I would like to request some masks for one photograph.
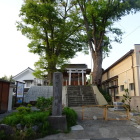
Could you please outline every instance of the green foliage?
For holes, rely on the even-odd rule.
[[[109,104],[112,100],[112,99],[109,93],[104,90],[105,89],[99,88],[99,90]]]
[[[53,131],[50,127],[49,123],[46,121],[45,121],[42,126],[40,130],[42,136],[45,136],[49,134],[49,133],[53,133]]]
[[[23,107],[19,107],[16,109],[20,115],[21,114],[30,113],[31,112],[31,108],[22,106]]]
[[[109,53],[111,48],[112,48],[111,44],[112,42],[116,42],[121,43],[122,36],[123,32],[118,28],[114,26],[114,23],[120,20],[121,20],[122,17],[131,13],[135,13],[140,10],[140,4],[139,0],[74,0],[75,3],[74,3],[77,8],[76,10],[79,12],[75,12],[75,16],[79,17],[79,21],[81,24],[83,29],[83,33],[86,37],[88,41],[88,45],[90,49],[93,60],[94,67],[93,68],[93,76],[92,80],[94,84],[99,85],[101,84],[102,72],[102,64],[103,58],[105,58]]]
[[[48,121],[48,116],[50,116],[50,111],[42,111],[44,112],[38,111],[25,111],[26,109],[22,107],[23,108],[19,107],[18,110],[18,112],[15,112],[8,116],[4,118],[1,122],[2,124],[6,124],[12,126],[13,126],[14,130],[16,131],[14,135],[10,136],[11,139],[25,139],[30,140],[35,139],[41,137],[43,137],[50,134],[56,133],[56,131],[51,128]],[[69,128],[74,125],[75,125],[77,120],[77,116],[76,112],[73,109],[66,107],[63,110],[63,115],[66,115],[67,122],[68,128]],[[0,138],[5,140],[9,138],[9,136],[6,136],[4,132],[2,131],[0,131]],[[21,124],[22,126],[22,130],[15,129],[17,124]],[[31,128],[36,125],[39,129],[36,131],[35,131]]]
[[[21,22],[17,22],[17,29],[21,31],[23,35],[24,35],[32,41],[28,44],[31,53],[37,54],[41,57],[39,61],[35,63],[36,70],[34,74],[39,77],[46,76],[46,72],[47,72],[51,73],[56,71],[57,67],[61,68],[61,65],[65,63],[70,58],[74,57],[77,51],[78,52],[84,50],[87,48],[87,41],[84,37],[84,36],[81,32],[82,30],[81,25],[77,23],[78,18],[74,15],[74,6],[73,2],[59,1],[45,1],[35,0],[37,1],[30,0],[26,0],[22,6],[20,12]]]
[[[9,125],[14,126],[19,123],[23,124],[21,125],[26,125],[30,126],[40,123],[42,123],[47,120],[48,116],[50,115],[50,111],[45,112],[41,112],[37,111],[31,112],[31,109],[26,107],[19,107],[17,108],[18,112],[13,113],[5,118],[4,118],[2,122]]]
[[[6,76],[1,77],[0,79],[5,80],[11,82],[16,82],[12,79],[12,75],[9,77],[5,75]]]
[[[130,105],[132,97],[130,95],[128,89],[124,89],[125,93],[124,95],[123,93],[123,97],[122,102],[125,103],[125,104],[131,112],[131,108]]]
[[[17,113],[12,113],[12,114],[6,117],[2,120],[2,123],[12,126],[14,126],[22,121],[22,117],[24,116]]]
[[[31,108],[33,106],[31,104],[27,104],[27,107]]]
[[[77,113],[72,109],[68,107],[64,107],[62,114],[65,115],[66,115],[67,123],[68,128],[72,126],[76,125],[77,117]]]
[[[46,121],[47,121],[47,119],[50,114],[50,112],[48,111],[44,111],[46,112],[33,112],[29,114],[27,114],[23,117],[23,121],[24,125],[28,125],[31,126],[36,124],[43,123]]]
[[[6,135],[8,134],[4,134],[6,133],[2,130],[0,130],[0,140],[8,140],[9,138],[10,137]]]
[[[24,137],[25,139],[29,139],[30,140],[35,138],[36,133],[30,128],[29,129],[28,128],[26,132],[25,130],[25,136]]]
[[[38,97],[36,105],[37,109],[38,107],[41,111],[50,110],[51,112],[53,98],[54,97],[48,98],[47,99],[43,97]]]

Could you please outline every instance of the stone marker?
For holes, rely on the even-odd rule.
[[[61,116],[62,114],[62,77],[63,79],[62,73],[58,72],[55,72],[53,75],[53,105],[52,112],[52,116]]]
[[[53,101],[52,112],[52,116],[51,116],[47,119],[49,119],[49,122],[52,128],[56,130],[63,131],[67,130],[67,125],[66,116],[62,116],[62,84],[63,76],[61,72],[55,72],[53,75]]]

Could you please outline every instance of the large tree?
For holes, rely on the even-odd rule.
[[[36,68],[36,70],[35,75],[40,78],[40,76],[44,76],[44,75],[47,71],[48,75],[49,83],[52,83],[52,76],[53,72],[55,72],[58,66],[60,67],[64,62],[70,58],[71,58],[77,53],[75,52],[82,51],[84,47],[85,48],[86,44],[86,40],[81,32],[82,28],[80,23],[79,25],[77,21],[78,20],[76,16],[73,14],[74,7],[74,3],[72,1],[68,3],[68,0],[62,0],[58,2],[57,0],[25,0],[24,3],[21,8],[20,13],[21,21],[17,23],[17,27],[22,33],[24,35],[30,39],[31,41],[28,45],[30,52],[40,55],[40,60],[35,64]]]
[[[108,53],[111,47],[111,42],[114,41],[120,42],[122,33],[120,29],[114,27],[114,22],[121,20],[121,16],[122,17],[131,13],[134,13],[140,10],[140,0],[75,0],[75,4],[76,8],[81,12],[78,13],[81,13],[79,17],[83,17],[81,19],[81,23],[83,23],[87,37],[89,47],[92,55],[93,61],[93,84],[100,85],[102,74],[102,67],[103,55],[109,54]]]

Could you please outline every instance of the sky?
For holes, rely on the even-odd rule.
[[[39,58],[38,56],[34,54],[29,52],[29,50],[27,46],[30,41],[26,37],[22,35],[20,31],[17,31],[16,25],[16,21],[19,21],[20,19],[18,15],[22,4],[24,0],[0,0],[0,77],[4,76],[5,75],[9,76],[11,75],[13,76],[19,73],[25,69],[29,67],[33,69],[34,69],[34,64]],[[140,44],[140,12],[136,13],[136,14],[123,17],[121,21],[116,23],[115,22],[115,27],[121,28],[120,29],[124,32],[122,42],[121,44],[116,43],[112,43],[113,48],[110,53],[108,57],[103,60],[103,68],[105,69],[107,68],[125,54],[129,51],[129,50],[134,49],[134,44]],[[93,67],[92,62],[91,55],[85,55],[81,53],[78,53],[76,57],[69,61],[72,63],[85,64],[87,64],[88,68],[92,68]]]

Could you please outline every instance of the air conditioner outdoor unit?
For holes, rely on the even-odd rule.
[[[114,108],[114,110],[127,110],[123,107],[124,103],[122,102],[113,102],[113,105],[115,105]]]

